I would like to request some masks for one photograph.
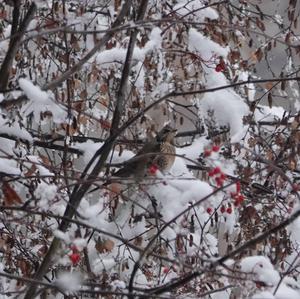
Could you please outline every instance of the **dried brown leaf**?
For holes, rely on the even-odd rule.
[[[273,101],[272,94],[270,93],[268,93],[268,104],[271,109],[273,105]]]
[[[4,202],[5,206],[12,206],[15,204],[22,204],[22,200],[21,199],[14,189],[10,186],[8,182],[3,182],[2,189],[4,196]]]
[[[261,61],[263,57],[263,52],[261,48],[258,48],[256,52],[255,51],[254,55],[257,61]]]
[[[112,240],[108,239],[104,240],[98,239],[98,240],[95,245],[95,249],[100,253],[102,253],[111,252],[113,249],[115,245],[115,244]]]

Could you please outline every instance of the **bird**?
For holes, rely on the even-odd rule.
[[[113,174],[114,177],[127,178],[134,177],[137,181],[145,177],[150,174],[149,169],[160,170],[164,174],[170,170],[174,163],[175,159],[176,150],[174,142],[174,138],[176,134],[177,130],[173,128],[169,125],[165,125],[157,134],[153,139],[147,141],[144,146],[140,149],[136,155],[130,159],[124,162],[124,166],[114,173]]]

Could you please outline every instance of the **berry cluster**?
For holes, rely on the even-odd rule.
[[[208,176],[212,178],[213,178],[216,183],[217,187],[222,187],[226,179],[226,175],[221,171],[220,167],[216,167],[214,168],[208,172]]]
[[[223,215],[226,211],[227,214],[231,214],[233,210],[232,209],[231,204],[229,204],[228,207],[226,207],[223,205],[221,206],[220,211]]]
[[[243,194],[241,194],[241,185],[240,181],[237,181],[235,185],[236,186],[236,190],[235,192],[231,192],[230,195],[231,199],[233,199],[233,205],[236,207],[240,206],[243,202],[245,198]],[[216,167],[209,172],[209,176],[214,178],[218,186],[218,187],[222,186],[224,181],[226,177],[222,172],[219,167]],[[229,214],[232,214],[233,210],[232,204],[228,202],[227,206],[223,204],[220,208],[220,212],[223,214],[225,213]],[[209,206],[206,210],[207,214],[212,214],[213,212],[213,208]]]
[[[220,149],[220,147],[216,145],[213,146],[209,149],[205,149],[204,152],[204,157],[208,157],[214,152],[218,152]]]
[[[237,181],[236,184],[236,192],[233,192],[230,194],[232,199],[234,200],[234,204],[236,207],[242,205],[240,204],[244,201],[244,197],[241,193],[241,185],[240,181]]]

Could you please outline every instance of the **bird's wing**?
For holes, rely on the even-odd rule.
[[[150,142],[146,142],[146,143],[138,152],[135,156],[125,162],[123,167],[113,174],[114,176],[125,177],[133,175],[135,173],[142,173],[145,168],[146,170],[149,166],[150,161],[153,161],[154,157],[151,155],[147,155],[147,154],[159,152],[160,148],[160,143],[155,140],[154,140]]]

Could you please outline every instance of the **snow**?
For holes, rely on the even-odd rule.
[[[126,287],[126,283],[124,281],[118,280],[113,280],[111,284],[112,290],[125,289]]]
[[[89,140],[84,143],[75,143],[73,147],[83,152],[83,156],[82,156],[85,163],[88,163],[90,160],[95,154],[98,149],[100,149],[103,144],[102,142],[94,142],[90,140]],[[108,160],[109,163],[121,163],[131,158],[135,155],[132,151],[127,150],[123,150],[121,157],[117,148],[109,157]]]
[[[297,291],[289,287],[284,284],[281,284],[274,297],[276,298],[274,299],[299,299],[300,297],[300,292],[299,290]]]
[[[218,91],[206,93],[200,97],[197,103],[200,109],[201,113],[200,117],[205,118],[210,111],[213,111],[213,115],[220,126],[230,126],[231,142],[237,142],[244,137],[245,129],[243,122],[243,116],[249,113],[248,107],[240,96],[234,92],[232,88],[228,88],[226,89],[222,89]],[[203,60],[208,61],[217,56],[222,56],[225,58],[229,52],[229,48],[225,48],[207,38],[195,29],[191,28],[189,31],[189,42],[188,47],[190,51],[199,53]],[[227,85],[229,84],[225,76],[222,72],[216,72],[215,69],[204,64],[202,64],[203,70],[205,74],[205,87],[208,89]]]
[[[198,138],[196,138],[191,145],[183,148],[178,148],[176,149],[176,153],[179,155],[183,155],[188,158],[192,160],[197,160],[195,159],[199,158],[199,155],[204,152],[205,148],[210,144],[210,141],[206,139],[208,138],[202,137]],[[174,170],[176,173],[176,164],[175,164],[172,171],[175,176]],[[191,162],[187,161],[185,162],[188,164],[192,164]],[[178,163],[177,159],[176,162],[177,163]]]
[[[103,205],[101,202],[95,203],[97,204],[92,204],[88,201],[85,199],[83,199],[80,204],[79,211],[79,213],[82,213],[87,219],[90,218],[97,217],[97,216],[103,209]]]
[[[0,158],[0,168],[2,173],[4,173],[14,175],[20,175],[21,173],[20,169],[17,166],[17,165],[16,161]]]
[[[294,246],[299,249],[300,247],[300,237],[299,233],[300,229],[300,217],[299,217],[296,219],[287,227],[287,229],[291,236],[291,240],[296,244]],[[294,209],[293,212],[296,212],[298,209],[299,211],[299,204],[297,204]]]
[[[71,242],[70,237],[68,232],[64,232],[60,230],[55,230],[53,234],[54,234],[55,237],[64,241],[65,243],[70,244]]]
[[[241,261],[240,265],[241,267],[241,271],[248,273],[253,273],[257,277],[254,279],[263,282],[268,285],[276,285],[280,280],[280,276],[278,272],[276,271],[268,258],[264,256],[248,256],[250,257],[246,257]]]
[[[187,0],[178,0],[179,3],[174,6],[173,11],[175,11],[178,15],[183,16],[190,15],[190,14],[194,17],[193,20],[199,22],[203,22],[207,18],[213,20],[218,18],[219,16],[217,12],[217,11],[210,7],[204,8],[204,6],[203,1],[199,0],[185,1]],[[193,12],[192,14],[190,13]]]
[[[83,152],[83,160],[86,164],[89,162],[96,152],[103,144],[102,142],[94,142],[90,140],[85,141],[87,142],[81,143],[77,143],[73,145],[73,147]]]
[[[254,113],[256,121],[269,121],[271,122],[277,119],[282,119],[283,116],[285,112],[285,109],[281,107],[277,107],[275,106],[271,108],[267,106],[259,105],[258,106]]]
[[[202,115],[206,115],[210,111],[214,111],[213,115],[217,121],[220,126],[230,126],[230,133],[232,142],[238,142],[244,136],[245,128],[243,124],[243,117],[249,113],[249,107],[244,103],[243,99],[230,88],[227,89],[221,90],[204,94],[204,95],[198,102],[200,109]],[[206,79],[206,88],[212,88],[220,86],[223,86],[228,84],[225,77],[223,73],[216,73],[214,69],[204,67],[207,74]]]
[[[114,258],[105,258],[101,259],[97,259],[93,262],[92,267],[93,267],[93,271],[95,271],[95,273],[100,273],[105,270],[106,271],[110,270],[112,268],[116,265],[116,262]]]
[[[33,139],[29,132],[24,128],[21,128],[19,124],[15,122],[7,124],[7,120],[0,116],[0,134],[6,134],[10,136],[16,137],[20,139],[28,141],[30,143],[34,142],[33,141]]]
[[[200,53],[201,58],[205,61],[209,61],[213,56],[221,56],[225,57],[227,56],[229,52],[229,48],[226,48],[222,47],[218,44],[206,37],[195,29],[191,28],[188,33],[188,49],[192,52],[196,52]]]
[[[79,251],[82,251],[87,245],[87,240],[83,238],[77,238],[72,241],[73,243]]]
[[[48,184],[42,181],[38,185],[34,192],[35,197],[39,200],[38,202],[38,206],[43,210],[47,211],[49,208],[49,202],[53,201],[57,194],[57,186],[53,184]]]
[[[82,275],[80,273],[76,272],[61,272],[63,273],[59,273],[58,278],[55,282],[56,285],[60,288],[64,290],[64,291],[73,292],[80,290],[81,286],[82,279]]]
[[[161,29],[156,27],[151,30],[149,41],[145,44],[144,48],[140,48],[136,47],[134,48],[133,57],[133,61],[137,61],[143,62],[147,54],[151,52],[161,48],[162,39],[161,34]],[[115,62],[124,63],[126,56],[127,52],[127,48],[123,48],[120,46],[107,50],[103,51],[96,56],[96,60],[97,64],[101,65],[102,68],[106,67],[105,64],[113,63]]]
[[[35,166],[38,170],[41,177],[45,177],[45,178],[49,177],[53,177],[54,175],[54,173],[53,173],[44,166],[41,164],[43,164],[42,160],[38,157],[33,155],[27,155],[26,159],[30,162],[25,162],[26,167],[29,169],[30,169],[32,165],[36,165]]]
[[[48,99],[48,94],[44,91],[43,91],[37,86],[36,86],[30,81],[24,78],[20,78],[19,81],[20,88],[22,89],[28,98],[37,103],[40,101],[42,103],[47,103]]]
[[[50,95],[46,91],[42,91],[39,87],[35,85],[29,80],[24,78],[20,78],[19,83],[20,87],[28,98],[29,102],[22,107],[22,112],[26,115],[33,113],[35,121],[40,120],[40,112],[50,111],[52,113],[53,121],[56,122],[61,123],[66,120],[67,114],[65,110],[61,106],[57,104],[52,100]]]
[[[267,291],[262,291],[264,292],[260,292],[256,294],[251,298],[253,299],[275,299],[275,298],[271,292]]]
[[[2,55],[6,53],[8,49],[9,45],[9,41],[8,37],[10,36],[11,32],[11,25],[7,25],[9,26],[4,26],[3,33],[2,32],[3,36],[3,41],[1,37],[0,46],[0,54]]]

